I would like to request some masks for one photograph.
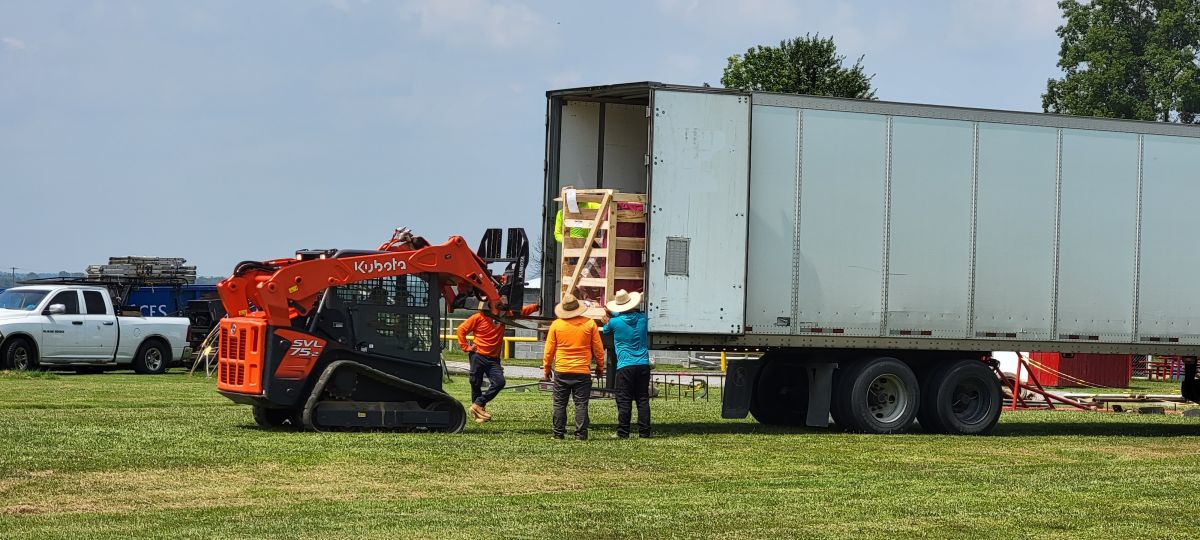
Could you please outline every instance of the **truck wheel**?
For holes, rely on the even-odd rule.
[[[904,362],[891,358],[880,358],[850,365],[844,373],[836,380],[833,397],[835,422],[846,431],[880,434],[900,433],[908,429],[914,421],[920,401],[919,385],[915,374]]]
[[[984,434],[990,432],[998,422],[1002,406],[1002,398],[999,379],[988,366],[977,360],[965,359],[940,367],[931,374],[926,386],[922,391],[923,396],[919,416],[919,420],[923,428],[933,433],[966,434]]]
[[[133,360],[133,367],[135,371],[140,374],[161,374],[165,372],[170,359],[170,353],[166,346],[160,341],[152,339],[144,342],[139,348]]]
[[[770,425],[804,426],[807,414],[808,394],[808,376],[804,364],[797,362],[790,362],[780,359],[768,360],[759,372],[751,399],[750,414],[760,423]]]
[[[11,339],[5,346],[2,355],[4,368],[16,370],[29,371],[38,369],[38,362],[35,348],[29,340],[21,337]]]
[[[269,408],[255,404],[252,408],[254,420],[258,426],[268,429],[286,427],[298,430],[301,424],[300,419],[300,411],[295,409],[279,409]]]

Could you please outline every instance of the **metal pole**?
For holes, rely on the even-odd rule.
[[[1016,374],[1014,378],[1012,395],[1011,406],[1011,411],[1016,411],[1019,398],[1020,384],[1020,379],[1023,361],[1019,353],[1018,352],[1017,359]]]
[[[720,355],[720,368],[722,373],[726,372],[727,367],[727,363],[726,352],[722,351]]]

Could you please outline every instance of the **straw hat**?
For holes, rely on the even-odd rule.
[[[574,295],[565,294],[560,303],[554,307],[554,312],[557,317],[561,319],[569,319],[583,314],[588,309],[586,305],[582,304]]]
[[[630,293],[623,289],[621,289],[614,295],[614,299],[606,303],[606,306],[609,311],[615,313],[620,313],[634,309],[638,307],[642,300],[642,294],[638,292],[634,292]]]

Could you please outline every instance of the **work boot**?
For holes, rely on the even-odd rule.
[[[481,423],[491,420],[492,416],[480,405],[473,403],[468,410],[476,422]]]

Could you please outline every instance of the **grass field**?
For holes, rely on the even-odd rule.
[[[0,538],[491,538],[495,537],[936,538],[1194,538],[1200,509],[1200,418],[1069,412],[1007,412],[993,437],[847,435],[821,430],[772,429],[747,421],[720,421],[718,402],[654,402],[657,439],[610,441],[615,415],[612,402],[593,402],[593,440],[557,442],[549,439],[549,401],[546,394],[505,392],[491,408],[498,420],[460,434],[300,433],[260,430],[253,425],[248,407],[234,405],[216,394],[211,380],[183,375],[0,375]],[[468,390],[460,377],[448,389],[461,398]]]

